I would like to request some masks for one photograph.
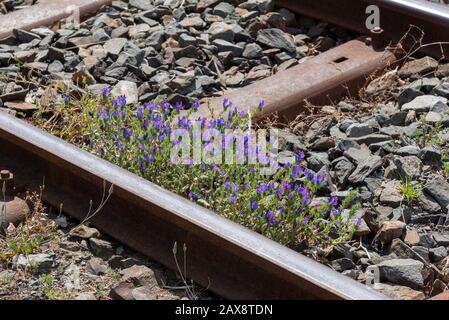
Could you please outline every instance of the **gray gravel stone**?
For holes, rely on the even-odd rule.
[[[433,232],[432,235],[437,245],[447,247],[449,246],[449,233]]]
[[[429,253],[430,261],[433,262],[438,262],[442,260],[446,257],[448,256],[448,252],[446,248],[442,246],[438,246],[440,247],[429,249]]]
[[[415,78],[421,75],[427,74],[435,70],[438,66],[438,61],[430,57],[423,57],[423,58],[410,61],[404,64],[404,66],[400,69],[398,73],[399,77],[404,78],[411,78],[409,77]]]
[[[381,281],[387,281],[401,285],[407,286],[417,290],[421,289],[424,285],[424,281],[422,273],[423,267],[423,263],[419,261],[411,259],[393,259],[391,260],[384,261],[376,265],[379,269]]]
[[[258,31],[257,38],[257,42],[268,47],[281,49],[290,52],[296,52],[296,47],[292,38],[292,37],[279,29],[273,28],[271,29],[263,29]]]
[[[124,95],[126,96],[127,100],[126,99],[127,104],[134,104],[138,102],[138,89],[136,83],[128,81],[122,80],[117,83],[111,91],[111,93],[114,97],[118,97]]]
[[[369,157],[365,161],[359,164],[358,165],[354,172],[349,176],[348,180],[353,183],[355,184],[363,182],[365,178],[366,178],[374,171],[381,166],[383,162],[381,157],[377,156],[378,155],[374,155]]]
[[[26,256],[21,254],[17,257],[16,264],[17,267],[26,268],[34,273],[41,274],[45,274],[49,273],[56,263],[54,255],[43,253],[37,254],[31,254]]]
[[[346,135],[349,137],[360,137],[365,136],[374,132],[374,130],[369,124],[365,123],[357,124],[359,123],[354,123],[348,127],[346,131]]]
[[[449,183],[441,176],[433,176],[428,180],[426,185],[425,185],[423,190],[427,193],[445,210],[449,204]]]
[[[401,108],[402,111],[408,111],[412,110],[419,113],[420,112],[427,112],[431,110],[433,108],[444,108],[444,106],[447,106],[447,99],[443,97],[439,97],[431,95],[422,95],[424,96],[419,96],[414,99],[410,102],[404,104]]]

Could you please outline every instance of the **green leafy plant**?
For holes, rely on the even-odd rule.
[[[402,180],[400,186],[400,191],[404,198],[407,203],[412,203],[412,202],[417,200],[421,191],[422,187],[421,184],[412,181],[408,179],[404,180]]]

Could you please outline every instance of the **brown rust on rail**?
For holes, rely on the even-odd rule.
[[[248,86],[231,91],[222,97],[209,99],[205,101],[217,116],[223,109],[223,98],[229,98],[238,109],[245,111],[249,108],[253,112],[257,107],[259,102],[264,99],[266,107],[256,116],[260,118],[276,112],[283,118],[287,120],[292,120],[302,111],[305,100],[318,104],[325,104],[340,98],[350,92],[354,93],[366,83],[366,77],[374,72],[385,68],[396,60],[394,54],[388,51],[376,51],[366,45],[364,41],[358,40],[353,40],[310,59],[301,64],[254,83]],[[203,107],[200,116],[210,116],[210,112]]]
[[[13,29],[17,29],[30,30],[34,28],[51,25],[74,14],[78,9],[80,19],[83,19],[95,14],[104,5],[110,5],[113,0],[45,0],[35,5],[0,16],[0,39],[5,38],[11,35]]]
[[[366,35],[371,35],[366,23],[372,12],[368,6],[377,6],[379,10],[380,23],[379,27],[383,29],[385,39],[398,42],[410,29],[410,35],[401,43],[406,49],[416,48],[416,41],[422,35],[420,29],[424,32],[423,44],[439,42],[445,42],[443,46],[435,45],[421,47],[420,52],[434,57],[438,59],[449,57],[449,46],[447,42],[449,38],[449,6],[436,4],[429,1],[405,0],[339,0],[274,0],[278,6],[287,8],[296,13],[316,18]],[[416,25],[416,28],[409,28]]]

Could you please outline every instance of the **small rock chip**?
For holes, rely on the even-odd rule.
[[[94,238],[90,238],[89,241],[90,246],[93,253],[95,255],[104,259],[108,259],[110,257],[114,254],[114,250],[110,242],[100,239]]]
[[[88,227],[84,225],[80,225],[70,231],[70,236],[85,239],[96,238],[100,237],[100,233],[97,229]]]
[[[381,157],[377,155],[373,155],[369,157],[364,161],[358,164],[357,168],[354,171],[349,177],[348,180],[353,183],[360,183],[364,181],[369,175],[382,165],[383,161]]]
[[[132,283],[137,286],[146,286],[153,287],[158,286],[154,271],[146,266],[140,265],[136,265],[129,268],[122,270],[121,273],[123,275],[122,280]]]
[[[116,300],[135,300],[132,291],[134,289],[134,285],[131,283],[125,282],[121,282],[116,286],[111,289],[109,295],[110,298]]]
[[[296,47],[294,41],[292,37],[279,29],[273,28],[271,29],[263,29],[258,31],[257,38],[257,42],[268,47],[281,49],[292,53],[296,53]]]
[[[375,283],[373,288],[383,294],[397,300],[423,300],[425,297],[424,293],[420,291],[414,290],[408,287],[404,286],[395,285],[386,283]]]
[[[353,269],[356,267],[353,261],[347,258],[343,258],[339,259],[332,261],[332,265],[333,269],[339,272],[345,271],[346,270]]]
[[[135,300],[157,300],[157,296],[156,296],[154,291],[154,287],[150,286],[141,286],[143,287],[139,287],[132,290],[132,296],[133,296]]]
[[[381,204],[386,206],[390,206],[391,207],[396,208],[401,204],[404,199],[404,198],[400,191],[401,183],[397,180],[393,180],[386,183],[383,190],[382,191],[379,199]]]

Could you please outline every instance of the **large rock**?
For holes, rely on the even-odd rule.
[[[96,238],[100,237],[100,233],[97,229],[88,227],[84,225],[79,225],[70,231],[70,236],[79,238],[84,239]]]
[[[449,245],[449,233],[433,232],[432,234],[434,239],[436,243],[440,246],[448,247]]]
[[[54,255],[42,253],[37,254],[31,254],[26,256],[21,254],[17,258],[15,265],[22,268],[26,269],[31,272],[39,274],[48,274],[55,265],[55,259]]]
[[[446,98],[430,95],[423,95],[417,97],[410,102],[404,104],[401,108],[402,111],[408,111],[423,112],[427,112],[433,109],[446,108],[448,100]]]
[[[241,55],[243,51],[243,48],[237,45],[227,41],[220,39],[216,39],[211,43],[213,44],[216,46],[217,46],[219,52],[225,52],[230,51],[236,57],[242,56]]]
[[[152,0],[130,0],[129,2],[129,6],[132,7],[139,9],[144,11],[153,9],[154,8]]]
[[[445,178],[437,175],[428,180],[423,190],[429,194],[445,211],[449,204],[449,184]]]
[[[242,54],[243,57],[249,59],[254,59],[259,58],[263,56],[263,51],[261,47],[258,44],[254,43],[251,43],[247,44]]]
[[[213,14],[221,17],[224,18],[233,13],[235,9],[235,8],[232,4],[225,2],[221,2],[216,6],[215,6],[213,10]]]
[[[448,254],[448,252],[446,248],[442,246],[438,247],[429,249],[429,256],[431,261],[434,262],[438,262],[444,259]]]
[[[136,83],[124,80],[122,80],[117,83],[111,91],[112,96],[117,97],[122,96],[126,96],[126,103],[129,104],[134,104],[138,102],[138,89]]]
[[[133,284],[128,282],[123,281],[111,289],[109,295],[110,298],[116,300],[135,300],[135,299],[132,293],[133,289],[135,288]]]
[[[376,265],[379,270],[381,281],[386,281],[401,285],[407,286],[413,289],[418,290],[422,289],[424,282],[422,272],[424,266],[422,262],[412,259],[394,259],[390,260],[384,261]]]
[[[352,147],[348,149],[343,153],[345,157],[352,161],[353,163],[358,164],[363,162],[367,160],[372,154],[369,148],[364,145],[360,147],[354,148]]]
[[[381,204],[386,206],[390,206],[391,207],[396,208],[403,202],[404,198],[400,191],[401,183],[397,180],[393,180],[386,183],[383,190],[382,191],[379,199]]]
[[[441,211],[441,206],[429,195],[421,190],[421,192],[419,192],[418,199],[417,199],[419,206],[427,212],[432,213],[440,213]]]
[[[262,13],[266,13],[274,10],[274,1],[272,0],[249,0],[239,5],[240,8],[243,8],[252,11],[256,10]]]
[[[393,161],[393,162],[397,169],[397,172],[399,176],[402,180],[418,178],[421,174],[422,168],[422,163],[420,159],[418,157],[414,156],[407,156],[405,157],[396,157]]]
[[[114,254],[114,250],[111,243],[107,241],[100,239],[95,238],[91,238],[89,241],[90,246],[92,251],[95,255],[104,259],[108,259],[110,257]]]
[[[360,137],[365,136],[374,132],[373,128],[370,124],[366,123],[355,123],[351,125],[350,125],[346,131],[346,135],[349,137]]]
[[[221,2],[219,1],[221,0],[199,0],[197,3],[197,10],[200,12],[204,11],[205,9],[213,6]]]
[[[210,27],[208,30],[208,34],[210,34],[210,37],[212,41],[216,39],[221,39],[229,42],[233,42],[235,37],[235,34],[233,30],[233,26],[224,22],[214,22]]]
[[[415,78],[422,75],[429,73],[435,70],[438,66],[438,61],[430,57],[425,57],[420,59],[410,61],[404,64],[402,68],[398,72],[399,77],[404,78],[414,77]]]
[[[105,53],[109,55],[114,59],[116,59],[121,51],[122,51],[124,47],[128,40],[125,38],[115,38],[108,40],[103,46]]]
[[[155,275],[154,271],[147,267],[142,265],[135,265],[131,267],[123,270],[122,269],[121,274],[123,275],[122,279],[123,281],[132,283],[136,286],[147,286],[154,287],[158,285]]]
[[[378,168],[382,165],[383,162],[381,157],[376,155],[373,155],[369,157],[364,161],[358,164],[358,165],[354,172],[349,176],[348,180],[353,183],[360,183],[364,181],[366,177],[367,177]]]
[[[382,225],[380,229],[377,233],[375,237],[375,241],[380,241],[383,245],[388,244],[389,244],[395,239],[399,238],[404,235],[405,231],[406,224],[404,222],[398,221],[385,221]]]
[[[268,47],[281,49],[292,53],[296,52],[296,47],[294,43],[293,38],[288,34],[279,29],[274,28],[270,29],[263,29],[258,31],[257,38],[257,42]]]
[[[355,168],[355,166],[347,159],[343,157],[335,166],[334,169],[334,175],[340,186],[344,186],[346,183],[349,177]]]

